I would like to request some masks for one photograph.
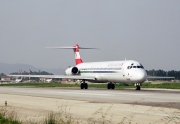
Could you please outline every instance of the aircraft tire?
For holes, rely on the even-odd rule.
[[[88,84],[86,82],[84,85],[85,90],[86,89],[88,89]]]
[[[110,83],[107,84],[107,89],[110,89],[111,87]]]
[[[111,84],[111,88],[114,89],[115,89],[115,84]]]
[[[115,84],[113,83],[108,83],[107,88],[108,89],[115,89]]]
[[[136,90],[141,90],[140,86],[136,86]]]
[[[84,83],[81,83],[80,88],[83,89],[84,89]]]

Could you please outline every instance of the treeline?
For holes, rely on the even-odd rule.
[[[11,75],[54,75],[51,73],[49,73],[45,71],[39,71],[41,70],[37,71],[27,71],[29,72],[25,71],[21,72],[15,72],[9,74]],[[29,79],[37,81],[39,81],[39,78],[31,77],[32,78],[27,77],[22,79],[26,80],[30,80]],[[0,73],[0,79],[4,76],[6,76],[6,74],[2,73]],[[14,76],[13,79],[16,79]],[[18,77],[19,79],[22,77]]]
[[[147,75],[152,76],[157,76],[170,77],[176,77],[174,78],[179,80],[180,78],[180,71],[171,70],[171,71],[157,70],[153,70],[155,69],[151,70],[147,70],[146,69]]]
[[[54,75],[51,73],[49,73],[45,71],[37,71],[39,72],[33,71],[28,71],[30,72],[23,71],[25,72],[14,72],[10,74],[13,75]],[[35,77],[30,77],[32,78],[27,77],[22,80],[29,80],[30,79],[35,81],[39,81],[39,78]],[[21,78],[20,76],[19,78]]]

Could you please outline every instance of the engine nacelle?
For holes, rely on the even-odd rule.
[[[75,75],[79,74],[79,69],[76,67],[71,67],[67,69],[66,69],[65,73],[67,74],[65,75]]]

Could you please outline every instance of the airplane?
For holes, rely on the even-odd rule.
[[[54,78],[61,78],[70,79],[81,80],[81,83],[80,88],[83,89],[88,89],[88,84],[85,82],[87,81],[101,83],[107,83],[108,81],[107,88],[108,89],[115,89],[115,83],[134,83],[136,87],[136,90],[141,90],[141,85],[147,78],[147,74],[143,66],[140,62],[133,60],[112,61],[94,62],[83,62],[80,56],[79,49],[98,49],[96,48],[91,48],[81,47],[80,48],[78,44],[76,44],[72,47],[47,47],[45,48],[62,49],[73,49],[75,56],[75,61],[76,65],[72,67],[67,68],[65,71],[65,75],[7,75],[16,77],[20,76],[27,77],[35,77]]]
[[[16,83],[23,82],[23,77],[19,78],[21,79],[16,79],[15,81]]]

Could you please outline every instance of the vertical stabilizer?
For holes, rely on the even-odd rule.
[[[75,60],[76,65],[83,63],[83,62],[80,56],[79,49],[79,45],[77,44],[75,44],[73,50],[74,50]]]

